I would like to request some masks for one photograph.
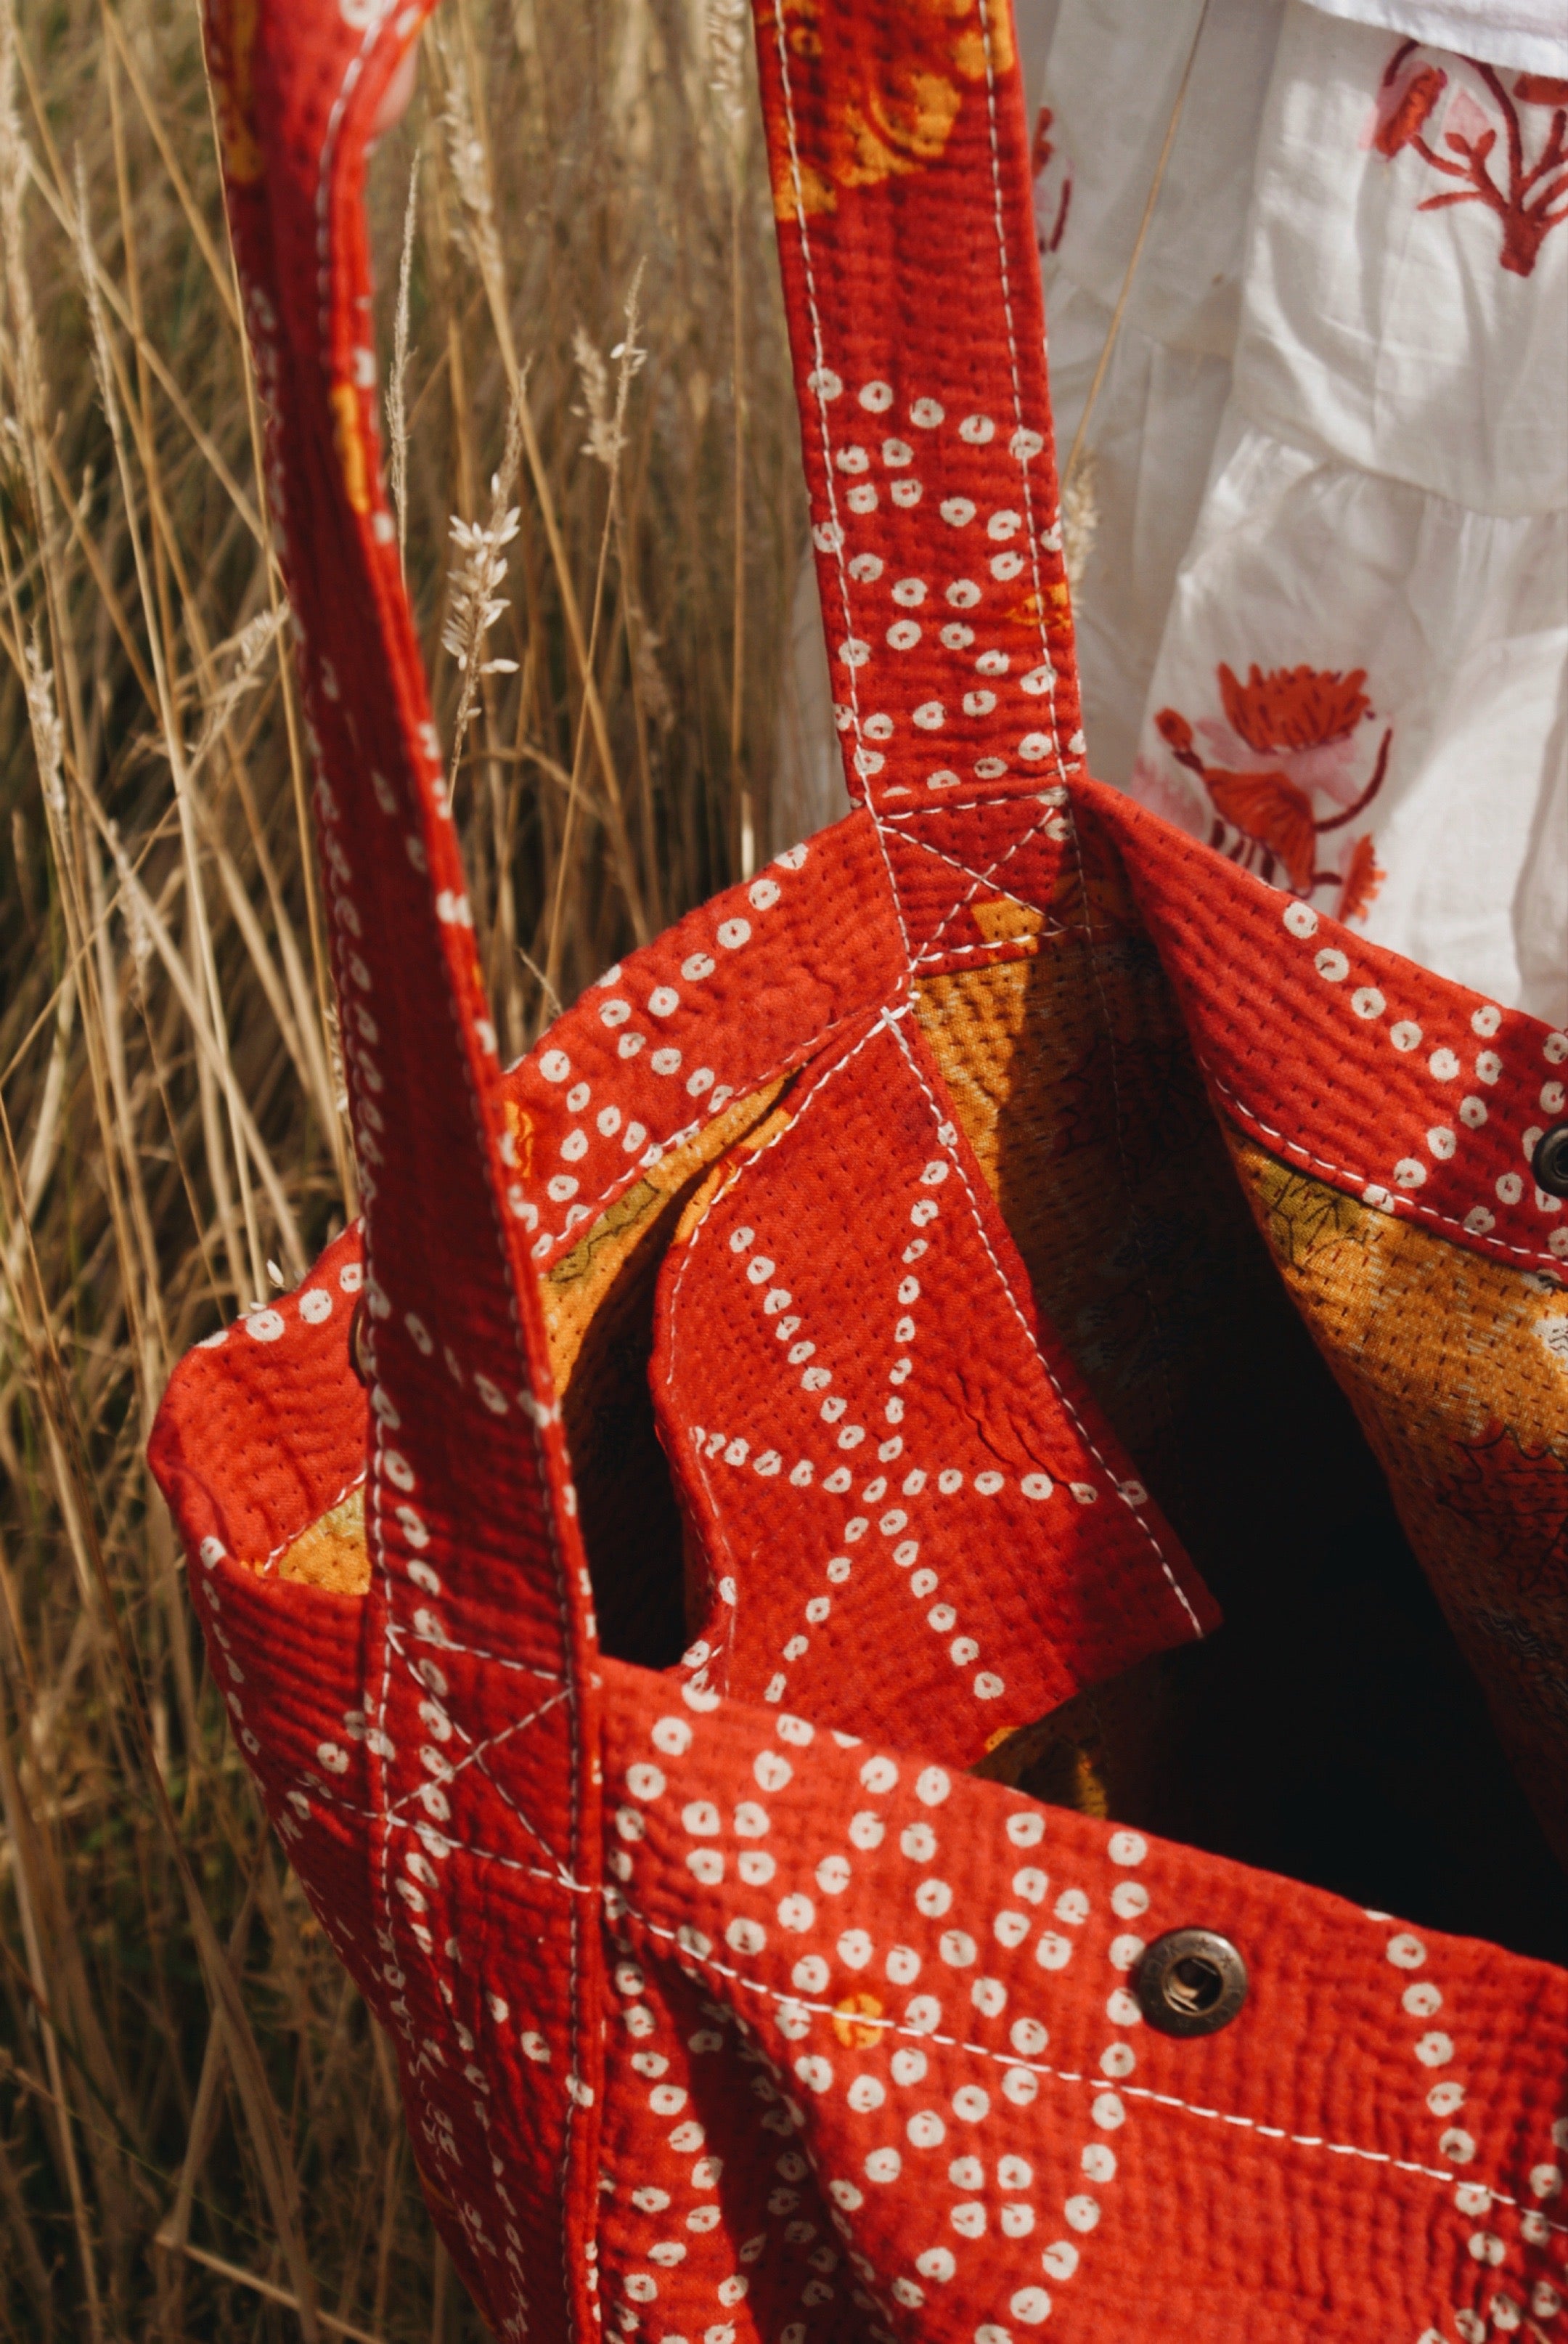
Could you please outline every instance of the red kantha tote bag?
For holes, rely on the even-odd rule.
[[[232,1725],[325,1930],[393,2042],[426,2194],[466,2281],[499,2337],[645,2336],[666,2344],[1168,2337],[1444,2343],[1563,2332],[1568,1978],[1482,1935],[1512,1891],[1488,1838],[1483,1740],[1462,1677],[1432,1694],[1458,1757],[1436,1880],[1468,1864],[1475,1935],[1440,1934],[1297,1881],[1252,1793],[1282,1763],[1278,1711],[1338,1731],[1315,1691],[1364,1630],[1339,1565],[1360,1523],[1393,1500],[1545,1827],[1565,1846],[1564,1036],[1428,975],[1167,828],[1085,774],[1057,507],[1022,106],[1009,12],[995,0],[759,0],[759,52],[829,652],[856,812],[611,971],[509,1072],[498,1063],[378,458],[361,187],[368,125],[423,15],[265,0],[208,16],[233,221],[317,768],[316,804],[365,1216],[289,1294],[208,1340],[176,1372],[151,1446]],[[1377,1864],[1411,1877],[1397,1832]]]

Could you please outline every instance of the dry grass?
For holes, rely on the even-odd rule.
[[[169,1365],[195,1339],[305,1265],[353,1203],[314,905],[300,848],[305,779],[280,587],[265,554],[250,402],[192,9],[146,0],[58,0],[13,19],[0,0],[0,2331],[19,2337],[286,2337],[302,2322],[276,2300],[318,2290],[306,2332],[433,2339],[477,2331],[430,2237],[397,2113],[388,2058],[265,1831],[193,1635],[170,1530],[141,1458]],[[407,568],[450,753],[500,1033],[514,1052],[618,952],[746,868],[766,824],[773,708],[804,508],[748,58],[724,0],[451,0],[425,47],[419,96],[371,175],[390,450],[403,502]],[[591,646],[592,691],[580,684],[562,577]]]

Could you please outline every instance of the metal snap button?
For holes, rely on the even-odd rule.
[[[1224,2028],[1240,2012],[1249,1990],[1245,1962],[1235,1946],[1222,1935],[1200,1928],[1183,1928],[1166,1934],[1150,1944],[1140,1959],[1134,1980],[1135,1995],[1145,2020],[1159,2032],[1179,2036],[1207,2036]]]
[[[361,1384],[367,1388],[376,1380],[372,1339],[367,1308],[367,1298],[362,1293],[355,1305],[350,1320],[348,1334],[349,1360],[354,1373]]]
[[[1547,1129],[1536,1143],[1532,1158],[1532,1170],[1538,1187],[1544,1193],[1561,1198],[1568,1198],[1568,1122]]]

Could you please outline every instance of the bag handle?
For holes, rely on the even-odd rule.
[[[500,1092],[501,1076],[435,726],[381,472],[363,187],[366,149],[377,106],[419,31],[429,0],[391,16],[345,2],[330,12],[278,0],[256,11],[215,0],[207,15],[208,57],[219,96],[230,221],[267,427],[268,498],[297,634],[301,685],[316,771],[315,812],[365,1223],[373,1361],[373,1477],[389,1484],[377,1530],[395,1572],[412,1553],[391,1489],[443,1515],[442,1538],[462,1531],[465,1582],[492,1592],[516,1546],[544,1554],[547,1511],[566,1511],[567,1483]],[[572,1602],[540,1587],[538,1619],[521,1632],[581,1652]]]
[[[758,0],[759,60],[829,664],[849,790],[876,817],[936,811],[950,791],[963,800],[1032,795],[1082,771],[1083,745],[1046,370],[1044,324],[1022,82],[1009,0],[970,0],[967,7],[882,0],[824,8],[818,0]]]
[[[418,34],[430,0],[392,13],[371,0],[209,0],[205,33],[219,113],[230,223],[266,427],[268,500],[297,628],[301,686],[316,772],[315,814],[364,1215],[371,1366],[366,1529],[373,1575],[363,1628],[367,1860],[381,1976],[396,1984],[406,2072],[417,2074],[415,2012],[422,2003],[458,2009],[479,1986],[459,1965],[476,1901],[509,1894],[525,1925],[559,1951],[539,1980],[533,2024],[556,2052],[548,2065],[517,2057],[521,2131],[501,2144],[528,2199],[535,2303],[572,2304],[579,2333],[594,2318],[588,2274],[544,2241],[594,2235],[600,1977],[598,1675],[588,1584],[486,997],[440,755],[380,468],[364,187],[366,149],[383,98]],[[407,1876],[410,1814],[431,1787],[419,1753],[436,1733],[452,1745],[446,1847],[474,1844],[476,1784],[536,1821],[537,1859],[476,1888],[460,1864]]]
[[[536,2039],[562,2048],[517,2091],[525,2129],[500,2144],[524,2192],[536,2311],[559,2302],[586,2333],[593,2315],[583,2259],[548,2245],[595,2234],[600,2011],[598,1703],[593,1621],[528,1245],[529,1232],[436,733],[381,475],[363,182],[372,126],[432,2],[209,0],[206,30],[247,329],[267,420],[268,497],[296,623],[349,1103],[364,1197],[372,1381],[366,1524],[374,1579],[364,1610],[367,1839],[390,2014],[478,1991],[453,1951],[476,1892],[456,1864],[400,1902],[395,1894],[432,1699],[540,1843],[538,1860],[511,1882],[521,1926],[546,1930],[561,1955],[539,1982]],[[789,298],[809,418],[806,455],[841,695],[852,782],[873,811],[1029,793],[1072,771],[1081,745],[1050,443],[1021,98],[1006,1],[818,8],[814,0],[758,0],[759,50]],[[981,309],[953,327],[954,296],[932,263],[946,254]],[[458,1774],[447,1844],[474,1853]]]

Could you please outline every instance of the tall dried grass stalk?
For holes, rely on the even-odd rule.
[[[706,23],[709,87],[723,143],[730,198],[731,377],[733,414],[733,609],[729,746],[731,787],[739,817],[740,876],[749,880],[755,865],[755,812],[752,795],[742,772],[746,642],[746,405],[744,369],[745,304],[743,222],[747,67],[750,56],[750,13],[745,0],[707,0]]]
[[[486,522],[469,522],[455,515],[449,524],[452,547],[458,557],[448,575],[448,611],[440,642],[457,662],[461,681],[451,745],[451,777],[454,786],[479,686],[487,677],[518,672],[517,660],[486,654],[485,639],[510,605],[501,591],[510,564],[505,550],[518,536],[521,509],[509,502],[518,480],[521,454],[521,405],[527,390],[521,384],[509,404],[504,452],[498,470],[492,476],[490,510]]]
[[[1061,502],[1064,569],[1070,587],[1075,594],[1080,591],[1099,530],[1098,469],[1093,451],[1086,448],[1081,452],[1064,483]]]
[[[162,0],[67,0],[18,20],[0,0],[0,2336],[454,2339],[478,2331],[433,2242],[397,2112],[390,2059],[266,1834],[191,1628],[172,1531],[142,1462],[146,1432],[172,1363],[190,1343],[299,1270],[355,1206],[318,909],[302,846],[308,783],[287,614],[267,541],[258,434],[192,12]],[[804,512],[743,8],[733,0],[447,0],[409,120],[384,141],[370,172],[388,450],[406,577],[429,665],[499,1033],[516,1051],[626,946],[749,866],[765,821],[772,704]]]
[[[406,391],[409,349],[410,300],[419,193],[419,157],[417,151],[410,168],[399,263],[392,355],[386,399],[389,449],[388,470],[389,491],[396,514],[400,561],[407,558],[407,524],[408,427]]]

